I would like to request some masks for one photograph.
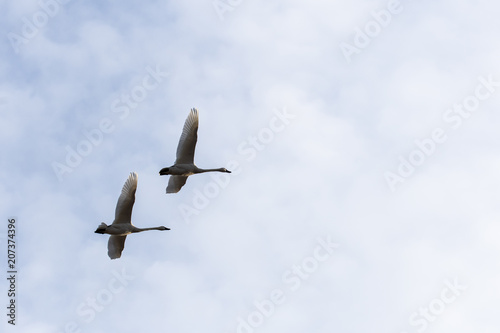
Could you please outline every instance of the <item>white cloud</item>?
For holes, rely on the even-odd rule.
[[[341,42],[351,41],[357,29],[373,19],[371,12],[387,8],[388,1],[317,1],[311,2],[242,2],[220,20],[210,1],[127,4],[69,2],[15,53],[6,38],[0,56],[0,146],[2,151],[0,193],[2,218],[16,216],[19,221],[19,312],[18,331],[63,332],[66,326],[93,332],[158,330],[187,331],[237,331],[238,317],[246,318],[275,289],[286,290],[286,301],[253,330],[257,332],[350,331],[417,332],[407,321],[412,313],[439,296],[445,279],[457,278],[470,287],[428,329],[466,332],[472,326],[488,333],[498,326],[492,315],[499,292],[495,284],[500,274],[494,263],[498,247],[495,236],[498,215],[497,92],[487,99],[456,130],[443,120],[443,112],[473,93],[480,76],[500,78],[498,64],[497,21],[491,3],[400,1],[404,8],[349,64],[338,47]],[[191,106],[199,108],[201,117],[195,162],[201,167],[220,167],[237,160],[238,168],[188,223],[179,208],[193,203],[196,195],[217,182],[210,174],[191,176],[181,193],[166,195],[167,178],[158,176],[159,169],[172,164],[184,120]],[[131,170],[140,174],[133,220],[139,227],[164,225],[173,229],[167,232],[130,235],[121,259],[110,261],[106,254],[107,237],[92,233],[100,222],[112,223],[116,201],[126,177]],[[398,167],[398,155],[407,156],[415,147],[414,141],[429,137],[436,127],[444,127],[449,138],[392,193],[383,174]],[[330,235],[340,248],[292,293],[282,274],[311,255],[319,237]],[[108,117],[114,126],[60,183],[52,168],[53,161],[65,162],[68,146],[74,149]],[[169,74],[122,118],[112,104],[142,84],[149,67]],[[38,2],[3,4],[8,17],[0,26],[3,35],[22,29],[22,17],[30,17],[40,8]],[[108,293],[113,273],[125,269],[133,278],[120,293]],[[76,311],[91,298],[100,296],[103,307],[90,321]],[[273,116],[285,109],[295,116],[282,130],[272,130]],[[6,229],[0,231],[0,240],[5,241]],[[261,147],[252,147],[252,136]]]

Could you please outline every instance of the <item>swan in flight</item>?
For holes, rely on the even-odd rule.
[[[138,181],[138,177],[137,173],[133,172],[129,176],[122,189],[121,195],[118,200],[115,212],[115,219],[111,225],[106,225],[105,223],[101,223],[94,233],[109,234],[111,235],[108,242],[108,256],[112,259],[119,259],[124,248],[126,236],[130,234],[150,230],[171,230],[163,226],[148,228],[136,228],[131,222],[131,216],[133,207],[135,200],[135,194]]]
[[[187,118],[178,144],[175,163],[173,166],[161,169],[159,172],[160,175],[171,175],[166,191],[166,193],[175,193],[179,192],[186,182],[188,176],[195,174],[215,171],[227,173],[232,173],[225,168],[209,169],[202,169],[197,167],[194,163],[194,156],[197,139],[197,133],[199,120],[197,108],[192,108]]]

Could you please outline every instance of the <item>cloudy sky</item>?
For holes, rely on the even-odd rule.
[[[7,219],[16,220],[16,326],[8,325],[8,280],[1,279],[1,326],[13,332],[65,333],[70,332],[312,332],[325,333],[498,332],[500,221],[500,130],[500,55],[498,5],[484,1],[418,0],[253,1],[231,0],[120,2],[49,0],[4,1],[0,1],[0,135],[1,139],[0,226],[2,269],[7,277]],[[140,175],[132,219],[138,227],[165,225],[172,230],[129,235],[121,258],[111,261],[107,255],[107,236],[93,233],[100,222],[111,223],[122,186],[132,170]],[[164,194],[168,179],[157,171],[172,164],[183,123],[192,107],[199,108],[200,123],[195,161],[199,167],[231,169],[234,173],[193,175],[178,194]]]

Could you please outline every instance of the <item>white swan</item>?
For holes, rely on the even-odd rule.
[[[108,226],[104,223],[101,223],[94,233],[109,234],[111,235],[108,242],[108,254],[111,259],[120,258],[122,252],[124,248],[125,239],[128,234],[151,230],[171,230],[163,226],[148,228],[136,228],[131,222],[131,216],[133,207],[135,200],[135,196],[138,180],[138,175],[134,172],[129,175],[129,176],[122,189],[122,191],[117,203],[115,213],[115,219],[112,224]]]
[[[173,166],[161,169],[159,172],[160,175],[171,175],[166,191],[166,193],[178,193],[182,187],[186,182],[188,176],[195,174],[215,171],[228,173],[232,173],[225,168],[209,169],[202,169],[197,167],[194,163],[194,156],[197,139],[197,133],[199,120],[197,108],[193,108],[187,118],[178,144],[175,164]]]

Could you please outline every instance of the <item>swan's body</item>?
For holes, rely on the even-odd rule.
[[[168,193],[178,193],[182,187],[186,182],[188,177],[194,174],[209,172],[219,172],[232,173],[225,168],[209,169],[202,169],[197,167],[194,163],[194,156],[197,139],[197,134],[199,119],[197,109],[193,108],[187,118],[178,144],[175,164],[173,166],[161,169],[159,173],[161,175],[171,175],[166,191]]]
[[[111,259],[121,258],[120,257],[124,247],[126,236],[130,234],[150,230],[171,230],[163,226],[147,228],[136,228],[131,222],[132,209],[135,201],[135,194],[137,187],[138,176],[135,172],[130,174],[122,189],[121,195],[118,200],[115,212],[115,219],[111,225],[106,225],[105,223],[101,223],[94,233],[109,234],[111,235],[108,242],[108,254]]]

